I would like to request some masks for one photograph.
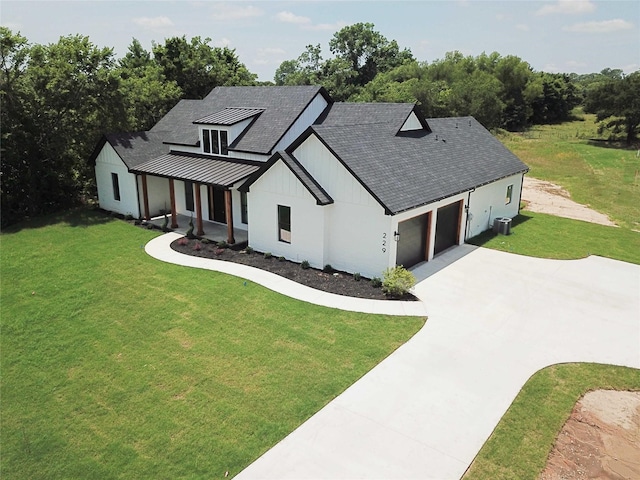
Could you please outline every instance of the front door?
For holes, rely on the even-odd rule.
[[[225,201],[224,194],[225,190],[217,187],[209,186],[208,192],[209,206],[209,219],[216,222],[226,224],[226,218]]]

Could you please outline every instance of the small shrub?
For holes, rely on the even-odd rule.
[[[376,288],[380,288],[382,285],[382,280],[378,277],[374,277],[371,279],[371,283],[372,287]]]
[[[229,244],[225,241],[224,240],[217,243],[218,248],[224,249],[229,248]]]
[[[265,252],[264,254],[264,258],[267,259],[271,259],[272,257],[272,253],[270,252]]]
[[[134,225],[138,226],[141,225],[142,221],[139,219],[135,219],[134,221]]]
[[[285,257],[284,256],[280,256],[279,258],[278,256],[278,261],[283,262],[285,261]]]
[[[382,286],[384,293],[390,296],[397,297],[401,297],[407,294],[411,288],[416,284],[416,277],[402,266],[396,266],[396,267],[385,270]]]
[[[154,229],[154,225],[152,223],[148,223],[146,227],[148,227],[146,228],[150,230]]]
[[[247,246],[245,249],[245,253],[247,254],[251,254],[255,251],[254,250],[251,246]]]
[[[126,221],[130,221],[133,220],[133,215],[130,213],[126,213],[128,214],[125,214],[124,218]]]
[[[333,269],[331,265],[330,264],[326,264],[323,268],[323,272],[328,273],[332,273],[333,271]]]
[[[204,245],[206,245],[211,243],[211,241],[210,240],[206,238],[203,238],[199,241]]]
[[[189,241],[186,237],[181,237],[178,241],[178,245],[183,246],[184,246],[188,245]]]
[[[225,249],[220,248],[216,248],[214,251],[215,255],[220,256],[218,255],[222,255],[225,251]]]
[[[306,270],[310,268],[310,265],[308,261],[306,260],[305,260],[301,262],[301,268]]]
[[[202,248],[202,244],[198,241],[196,241],[193,248],[196,251],[200,251]]]
[[[361,274],[358,272],[357,272],[353,274],[353,279],[358,282],[361,280]]]
[[[162,231],[164,232],[168,232],[169,230],[168,225],[169,221],[166,212],[162,215],[164,216],[162,226]]]

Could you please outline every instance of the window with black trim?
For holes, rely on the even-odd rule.
[[[193,182],[189,181],[184,181],[185,193],[185,200],[186,210],[193,212],[194,210],[194,201]]]
[[[119,185],[119,181],[118,174],[116,173],[111,173],[113,190],[114,199],[119,202],[121,199]]]
[[[203,152],[218,155],[218,154],[228,156],[228,132],[224,130],[206,129],[202,129],[202,142]]]
[[[240,192],[241,198],[241,222],[244,224],[248,224],[248,212],[247,197],[247,193],[245,192]]]
[[[287,206],[278,205],[278,240],[287,243],[291,243],[291,208]]]
[[[505,205],[510,204],[512,200],[513,186],[514,185],[509,185],[507,188],[505,201]]]

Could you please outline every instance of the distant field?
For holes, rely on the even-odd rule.
[[[503,133],[498,136],[503,143],[530,167],[530,176],[556,183],[568,190],[575,201],[588,205],[596,210],[609,215],[616,223],[625,228],[640,230],[640,159],[637,155],[638,148],[624,148],[620,143],[611,146],[605,142],[593,142],[588,139],[599,138],[594,115],[580,114],[583,119],[556,125],[536,126],[524,133]]]

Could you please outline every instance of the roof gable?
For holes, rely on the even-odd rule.
[[[395,214],[454,195],[514,174],[527,172],[528,167],[523,163],[472,117],[457,118],[426,119],[432,131],[407,132],[395,133],[384,124],[346,125],[313,125],[312,130],[325,145],[378,201],[387,213]]]
[[[250,186],[255,182],[278,161],[282,161],[314,198],[315,198],[318,205],[325,205],[333,203],[333,199],[317,181],[310,174],[294,156],[284,151],[279,151],[273,155],[269,161],[258,171],[251,176],[244,184],[239,187],[240,191],[246,192],[250,190]]]
[[[212,121],[224,121],[238,123],[238,117],[253,111],[254,122],[232,146],[234,150],[263,154],[270,154],[279,141],[319,94],[331,101],[325,90],[319,86],[289,86],[285,87],[261,86],[251,87],[216,87],[203,100],[182,100],[151,129],[152,132],[166,132],[164,143],[194,146],[198,144],[198,129],[194,127],[194,123],[212,123]]]
[[[98,143],[92,155],[88,161],[93,164],[105,143],[109,143],[112,146],[129,170],[141,163],[168,152],[169,150],[168,146],[163,144],[163,134],[155,132],[134,132],[128,133],[105,134]]]

